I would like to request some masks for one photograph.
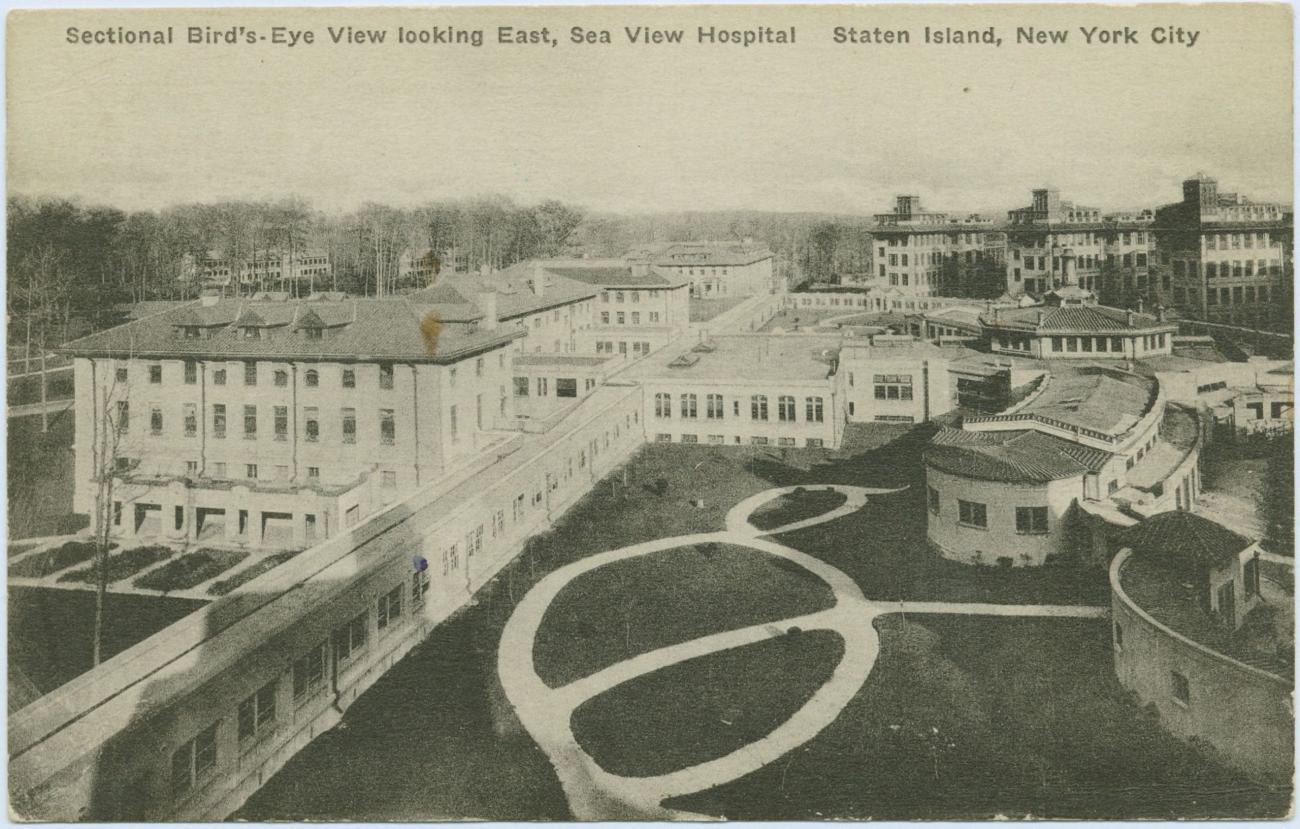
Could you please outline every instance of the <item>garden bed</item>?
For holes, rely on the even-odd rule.
[[[27,556],[10,563],[8,571],[10,577],[41,578],[89,560],[94,557],[96,545],[93,541],[69,541],[64,544],[36,554]],[[109,549],[114,549],[118,545],[112,544]]]
[[[842,492],[825,488],[809,488],[783,494],[762,505],[750,516],[749,521],[752,525],[762,530],[771,530],[821,515],[842,506],[847,500],[847,496]]]
[[[210,585],[207,591],[210,595],[222,596],[265,573],[296,556],[301,551],[289,551],[268,556],[224,579],[219,580]]]
[[[203,548],[179,558],[135,580],[134,585],[141,588],[165,591],[183,590],[194,587],[235,566],[248,557],[249,553],[241,551],[227,551]]]
[[[175,550],[162,546],[146,546],[128,549],[116,554],[109,554],[106,565],[106,583],[110,584],[131,576],[173,555]],[[60,582],[96,583],[96,569],[93,564],[89,567],[81,568],[63,575],[57,580]]]

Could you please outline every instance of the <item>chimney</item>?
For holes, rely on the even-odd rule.
[[[1126,320],[1129,327],[1133,327],[1135,320],[1135,315],[1133,309],[1127,309],[1126,312]]]
[[[546,273],[543,264],[539,262],[534,264],[533,269],[532,285],[533,293],[539,297],[544,296],[545,290]]]
[[[483,316],[479,323],[480,328],[487,331],[492,331],[496,329],[498,324],[497,297],[496,291],[490,287],[486,287],[478,292],[477,303]]]
[[[1162,305],[1158,305],[1156,310],[1157,320],[1162,323],[1166,321],[1166,308]]]
[[[1142,314],[1144,307],[1144,302],[1142,297],[1138,297],[1137,302],[1137,313]]]
[[[1037,315],[1037,323],[1040,328],[1043,325],[1045,317],[1045,312],[1040,309]]]

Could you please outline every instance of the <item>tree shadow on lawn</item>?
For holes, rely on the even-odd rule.
[[[865,686],[830,727],[802,748],[740,780],[668,803],[671,807],[746,820],[796,820],[816,817],[894,819],[986,819],[999,815],[1046,818],[1142,818],[1279,817],[1288,812],[1290,786],[1268,786],[1248,779],[1164,731],[1154,717],[1134,704],[1114,678],[1107,625],[1096,620],[987,618],[956,616],[905,617],[894,613],[877,619],[882,653]]]

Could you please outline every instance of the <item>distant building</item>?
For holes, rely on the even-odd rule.
[[[239,258],[224,256],[212,250],[202,255],[187,253],[181,258],[180,279],[186,282],[197,282],[204,289],[232,289],[240,294],[256,291],[297,289],[304,287],[310,291],[323,290],[331,276],[332,270],[329,255],[324,251],[308,249],[287,251],[273,248],[259,251]]]
[[[774,255],[766,246],[747,238],[740,242],[686,242],[644,246],[630,250],[626,256],[629,262],[650,264],[655,272],[674,280],[688,279],[691,287],[691,295],[702,298],[751,296],[771,293],[775,288],[773,267]]]
[[[443,257],[438,256],[429,246],[405,248],[398,258],[398,279],[401,284],[406,285],[428,286],[432,284],[443,268]],[[452,266],[448,271],[455,271]]]
[[[1042,305],[1012,308],[992,307],[979,317],[991,351],[1041,358],[1064,359],[1139,359],[1170,353],[1178,326],[1166,320],[1163,310],[1151,315],[1098,305],[1090,292],[1067,283],[1047,294]]]
[[[897,289],[904,294],[919,296],[942,294],[953,296],[986,295],[987,286],[982,285],[982,270],[998,264],[1005,251],[1005,244],[1000,233],[990,221],[976,215],[954,220],[948,213],[928,211],[922,208],[919,195],[898,195],[893,212],[877,214],[871,232],[873,243],[872,256],[877,286]]]
[[[1255,327],[1291,324],[1291,261],[1293,237],[1290,208],[1274,203],[1255,203],[1238,194],[1220,193],[1216,179],[1200,174],[1183,182],[1183,201],[1158,209],[1154,226],[1162,267],[1170,280],[1169,303],[1190,318]]]
[[[1188,512],[1176,511],[1154,515],[1125,530],[1118,539],[1122,548],[1110,567],[1112,634],[1115,668],[1120,684],[1135,695],[1140,704],[1153,707],[1163,725],[1176,736],[1206,741],[1231,766],[1288,786],[1292,783],[1294,751],[1294,627],[1293,568],[1274,564],[1281,575],[1270,578],[1259,545],[1211,521]]]

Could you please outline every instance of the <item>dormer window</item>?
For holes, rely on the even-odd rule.
[[[201,335],[200,328],[197,326],[182,326],[182,335],[184,339],[199,339]]]
[[[242,335],[244,339],[261,339],[261,332],[260,328],[252,326],[247,326],[242,329]]]
[[[319,340],[323,339],[323,329],[318,327],[308,327],[303,329],[305,338],[309,340]]]

